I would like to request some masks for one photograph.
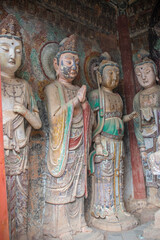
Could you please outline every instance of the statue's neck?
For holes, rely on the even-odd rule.
[[[15,73],[10,73],[10,74],[3,72],[1,72],[1,77],[4,79],[14,79],[15,77]]]
[[[106,92],[113,93],[113,90],[109,88],[107,88],[103,86],[102,85],[102,89]]]
[[[156,83],[151,86],[147,87],[143,89],[143,92],[147,92],[154,91],[156,89],[157,91],[157,84]]]
[[[72,87],[72,85],[73,87],[72,82],[68,82],[64,79],[60,79],[62,78],[58,79],[59,82],[67,87]]]

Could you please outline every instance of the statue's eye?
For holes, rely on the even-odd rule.
[[[21,50],[20,49],[16,49],[17,54],[18,53],[21,53]]]
[[[138,73],[135,74],[138,76],[142,75],[138,72]]]
[[[149,68],[148,70],[146,70],[147,75],[150,71]]]
[[[0,47],[3,48],[1,49],[7,52],[10,50],[6,47],[4,46]]]
[[[71,61],[67,61],[67,64],[71,65]]]

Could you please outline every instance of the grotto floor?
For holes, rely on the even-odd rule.
[[[144,229],[150,228],[151,225],[152,227],[153,221],[150,221],[150,222],[140,225],[139,225],[135,228],[131,230],[119,232],[112,232],[102,231],[92,227],[95,231],[97,230],[102,232],[105,235],[104,240],[160,240],[160,233],[158,238],[153,238],[151,237],[147,238],[143,237],[143,233]],[[89,239],[89,240],[93,239],[95,240],[95,238],[86,238],[83,233],[82,233],[77,236],[74,237],[74,240],[84,240]],[[47,238],[47,240],[50,240],[54,238],[52,238]],[[57,240],[58,240],[58,238],[54,239]]]
[[[133,229],[128,231],[118,232],[104,232],[105,238],[105,240],[156,240],[155,238],[151,238],[147,239],[143,237],[143,230],[150,226],[152,223],[153,222],[148,222],[148,223],[141,225],[140,225]]]

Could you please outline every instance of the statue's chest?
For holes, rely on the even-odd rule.
[[[140,97],[140,104],[141,108],[152,107],[158,107],[160,104],[160,100],[159,102],[160,98],[159,100],[158,95],[155,91],[155,93],[147,94],[141,94]]]
[[[16,102],[19,103],[24,104],[25,96],[24,84],[23,83],[17,84],[9,84],[2,82],[1,90],[2,98],[2,105],[3,111],[8,110],[13,110],[13,107]]]
[[[122,112],[123,106],[123,104],[121,98],[118,94],[113,93],[113,94],[108,93],[104,93],[104,100],[105,108],[106,112],[116,112],[114,111]]]
[[[67,102],[71,100],[75,97],[76,97],[77,93],[77,89],[70,89],[65,87],[64,89],[64,93],[66,102]]]

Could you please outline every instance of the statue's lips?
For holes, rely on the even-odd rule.
[[[14,59],[10,59],[8,62],[13,65],[15,65],[16,61]]]
[[[77,73],[77,71],[71,71],[70,74],[72,75],[76,75]]]
[[[145,84],[149,82],[146,80],[142,82]]]

